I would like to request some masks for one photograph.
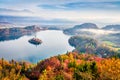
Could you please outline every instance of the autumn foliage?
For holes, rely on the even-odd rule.
[[[95,55],[91,54],[85,54],[73,52],[68,52],[68,53],[61,55],[55,56],[41,61],[36,64],[37,65],[30,64],[26,62],[17,62],[13,60],[9,62],[3,59],[0,60],[0,80],[119,80],[120,78],[120,59],[118,58],[101,58]]]

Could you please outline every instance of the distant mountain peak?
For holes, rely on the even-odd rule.
[[[99,29],[96,24],[92,23],[84,23],[80,25],[76,25],[72,28],[66,29],[64,31],[65,34],[70,34],[74,35],[75,33],[75,35],[78,34],[84,33],[80,30],[85,29]],[[86,33],[85,31],[85,34],[92,34],[90,33]]]
[[[108,25],[102,28],[102,29],[109,30],[120,30],[120,25],[116,24],[118,25]]]
[[[74,28],[81,28],[82,29],[87,28],[94,29],[98,29],[97,25],[93,23],[84,23],[80,25],[76,25]]]

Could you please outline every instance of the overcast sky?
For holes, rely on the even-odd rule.
[[[119,24],[120,22],[120,0],[0,0],[0,15],[20,16],[40,17],[41,19],[50,20],[60,20],[72,22],[78,23],[87,22],[92,22],[102,24],[106,23],[110,24]]]

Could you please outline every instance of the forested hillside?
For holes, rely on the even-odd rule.
[[[2,58],[0,61],[0,80],[99,80],[103,79],[104,80],[116,80],[120,79],[120,59],[115,56],[114,56],[110,58],[103,58],[97,57],[97,56],[92,54],[88,54],[72,52],[67,52],[66,54],[55,56],[41,61],[36,64],[31,64],[27,62],[17,62],[13,60],[9,61],[7,61]]]

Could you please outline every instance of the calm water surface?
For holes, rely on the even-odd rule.
[[[18,39],[14,40],[0,42],[0,58],[2,58],[2,57],[8,60],[14,59],[17,60],[25,60],[36,63],[37,62],[42,59],[48,58],[55,55],[62,54],[66,53],[68,51],[72,51],[73,49],[74,48],[70,46],[68,42],[68,40],[70,36],[68,36],[64,34],[63,33],[62,31],[50,30],[45,30],[47,31],[42,31],[37,33],[36,36],[37,34],[37,38],[40,38],[43,42],[42,44],[37,46],[29,43],[28,40],[34,37],[34,35],[30,36],[24,36]]]

